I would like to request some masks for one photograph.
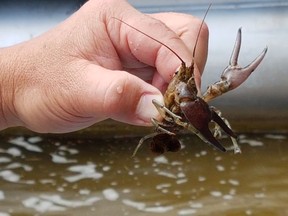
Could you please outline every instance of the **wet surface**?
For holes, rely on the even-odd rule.
[[[130,157],[139,138],[126,138],[77,140],[56,138],[48,139],[33,136],[25,137],[20,136],[7,138],[1,138],[0,153],[0,216],[33,215],[164,215],[261,215],[288,215],[288,189],[288,137],[284,134],[270,134],[260,135],[240,135],[242,154],[224,153],[219,152],[207,146],[193,136],[184,136],[180,138],[184,148],[179,153],[168,153],[163,156],[155,156],[149,150],[148,145],[142,147],[134,160]],[[225,139],[221,141],[228,144],[229,140]]]

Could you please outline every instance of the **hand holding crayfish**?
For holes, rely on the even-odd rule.
[[[179,59],[162,45],[137,32],[112,18],[115,17],[128,22],[136,28],[149,32],[153,36],[161,39],[163,43],[168,44],[187,62],[191,61],[193,48],[201,21],[189,15],[177,14],[163,14],[145,15],[132,8],[125,0],[90,0],[71,16],[54,28],[41,35],[23,43],[9,47],[0,49],[0,129],[16,126],[23,126],[38,132],[68,132],[87,127],[102,120],[109,118],[136,125],[151,125],[150,117],[157,119],[159,114],[151,102],[153,98],[163,103],[163,97],[161,93],[165,90],[174,73],[179,66]],[[206,61],[208,32],[206,28],[202,28],[196,51],[197,55],[196,61],[199,71],[203,70]]]

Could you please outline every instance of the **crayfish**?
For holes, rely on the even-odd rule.
[[[229,63],[222,73],[221,80],[209,86],[203,95],[198,92],[194,77],[194,73],[195,63],[193,57],[191,66],[187,67],[184,61],[180,59],[182,63],[180,69],[175,74],[168,86],[164,96],[164,105],[155,100],[152,101],[162,117],[162,121],[151,119],[156,131],[142,138],[134,152],[134,157],[139,148],[145,140],[152,138],[151,146],[151,150],[156,153],[162,154],[166,151],[178,151],[181,147],[180,143],[175,136],[178,131],[182,129],[186,129],[192,132],[205,142],[213,146],[217,149],[223,152],[230,150],[225,147],[215,138],[221,134],[221,128],[231,139],[233,144],[232,148],[236,154],[241,152],[237,142],[237,136],[231,129],[229,122],[225,119],[221,117],[220,111],[215,108],[208,105],[207,102],[231,90],[236,88],[244,82],[262,61],[267,51],[267,46],[257,58],[244,68],[240,67],[237,63],[241,44],[241,27],[237,34],[236,40]],[[215,129],[214,134],[210,131],[209,124],[212,120],[215,124]]]
[[[155,100],[152,101],[162,118],[162,121],[152,118],[152,123],[155,127],[155,132],[147,135],[141,139],[132,156],[136,154],[141,145],[148,139],[152,139],[150,147],[152,152],[161,154],[167,151],[175,152],[180,150],[181,146],[180,142],[176,137],[176,133],[183,129],[186,129],[195,134],[206,143],[211,145],[223,152],[234,149],[234,153],[240,153],[241,151],[237,143],[237,136],[232,130],[228,121],[221,116],[221,112],[214,107],[207,105],[209,101],[231,90],[236,88],[246,80],[262,61],[267,51],[267,47],[261,52],[259,56],[248,65],[243,68],[238,65],[238,58],[240,50],[242,33],[240,27],[238,31],[235,44],[230,59],[229,64],[222,73],[221,80],[209,86],[204,94],[201,95],[200,88],[195,81],[194,75],[195,63],[195,52],[200,30],[194,47],[191,65],[187,66],[185,62],[167,45],[128,24],[123,21],[118,20],[163,45],[177,56],[181,62],[179,70],[175,72],[174,76],[170,82],[164,95],[164,105]],[[231,138],[233,145],[230,149],[225,147],[215,138],[221,136],[221,129]],[[214,131],[214,135],[211,131],[209,126],[210,122],[214,122],[215,126]],[[200,29],[202,28],[207,11],[201,24]]]

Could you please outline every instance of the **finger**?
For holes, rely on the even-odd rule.
[[[153,79],[153,77],[155,73],[155,68],[154,68],[150,66],[145,66],[147,67],[133,68],[135,69],[127,68],[123,68],[123,70],[129,72],[129,73],[134,75],[151,84]]]
[[[196,65],[194,70],[195,80],[198,92],[201,93],[201,74],[203,73],[205,65],[207,60],[208,50],[208,43],[209,33],[207,25],[204,22],[201,27],[202,20],[187,14],[171,13],[160,13],[156,14],[151,14],[151,16],[162,21],[177,34],[189,49],[192,54],[196,45],[195,55],[194,58]],[[197,39],[198,33],[199,35],[198,42]]]
[[[208,45],[209,31],[207,25],[204,23],[200,30],[200,28],[202,20],[196,17],[187,14],[173,13],[158,13],[149,15],[160,20],[164,23],[177,34],[189,49],[192,54],[195,45],[197,36],[199,31],[200,33],[196,48],[196,55],[195,57],[197,66],[200,72],[202,73],[204,69],[206,63],[208,51]]]
[[[175,32],[171,31],[164,23],[147,15],[141,13],[130,6],[127,2],[117,1],[117,9],[113,13],[106,16],[107,30],[110,34],[110,38],[119,54],[121,61],[126,58],[131,60],[131,54],[139,61],[151,66],[156,67],[157,71],[161,74],[166,82],[170,81],[174,73],[181,63],[181,61],[173,52],[163,45],[164,44],[168,46],[173,50],[186,62],[190,62],[192,57],[191,53],[184,43]],[[112,16],[124,21],[135,28],[162,42],[163,44],[159,43],[140,32],[112,18]],[[123,8],[119,14],[119,7]]]
[[[163,99],[162,95],[158,89],[149,84],[137,77],[124,71],[114,71],[106,69],[96,65],[88,65],[84,75],[83,89],[85,89],[87,97],[85,97],[83,104],[85,104],[85,111],[88,116],[91,115],[95,116],[95,120],[100,119],[111,118],[115,120],[131,124],[140,125],[151,125],[151,118],[157,118],[160,116],[152,103],[153,98],[163,103]]]

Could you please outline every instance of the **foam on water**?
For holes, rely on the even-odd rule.
[[[112,188],[108,188],[102,191],[102,192],[104,196],[104,198],[110,201],[116,201],[119,197],[119,193],[115,190]]]
[[[5,195],[3,191],[0,191],[0,200],[4,200],[5,199]]]
[[[58,150],[61,151],[67,152],[71,155],[74,155],[79,154],[79,150],[72,148],[62,145],[60,146],[59,146]]]
[[[8,142],[10,143],[24,148],[29,151],[36,152],[43,152],[43,149],[36,145],[34,145],[26,141],[25,141],[24,137],[19,137],[12,139]]]
[[[77,163],[77,160],[73,159],[69,159],[64,156],[61,156],[57,154],[53,153],[51,153],[52,161],[55,163],[64,164]]]
[[[159,164],[168,164],[168,159],[163,155],[159,156],[158,156],[154,158],[154,161]]]
[[[76,182],[83,179],[99,179],[103,177],[103,174],[99,172],[96,171],[96,165],[94,164],[89,164],[85,165],[80,165],[70,166],[68,169],[69,171],[79,173],[79,174],[67,177],[64,177],[65,180],[69,182]]]
[[[43,213],[47,212],[64,211],[68,209],[66,208],[74,208],[86,206],[90,206],[102,199],[98,197],[91,197],[84,200],[68,200],[63,198],[59,195],[42,195],[38,197],[34,196],[27,199],[23,200],[23,205],[29,208],[33,208],[34,209],[38,212]]]
[[[257,147],[265,145],[264,144],[262,141],[249,139],[240,139],[239,143],[242,143],[240,144],[246,143],[253,147]]]
[[[128,206],[131,207],[135,208],[139,210],[143,210],[146,206],[146,204],[142,202],[138,202],[131,200],[127,199],[123,199],[122,202],[123,204]]]
[[[178,211],[178,215],[181,216],[189,215],[193,215],[197,213],[197,210],[192,208],[193,209],[182,209]]]
[[[275,157],[268,158],[272,151],[265,152],[263,148],[252,148],[250,144],[260,146],[266,144],[258,135],[255,139],[249,135],[241,137],[243,143],[249,143],[243,147],[244,151],[242,155],[225,154],[209,148],[204,151],[202,147],[192,146],[187,146],[185,151],[178,153],[169,153],[164,156],[153,157],[144,155],[134,160],[127,156],[127,149],[123,150],[116,145],[103,145],[103,149],[93,147],[94,143],[90,145],[77,145],[78,141],[73,140],[68,143],[55,142],[50,145],[45,144],[35,151],[42,141],[41,137],[24,138],[20,137],[10,140],[10,144],[2,145],[0,151],[0,180],[3,186],[0,191],[0,206],[3,216],[16,213],[11,211],[2,203],[9,202],[16,206],[20,206],[33,215],[48,213],[53,214],[74,215],[83,210],[83,214],[92,215],[102,209],[109,213],[115,211],[121,215],[138,215],[142,214],[153,215],[175,215],[179,216],[205,214],[212,208],[218,213],[217,207],[221,209],[241,209],[243,214],[249,215],[255,212],[249,211],[253,203],[248,203],[244,210],[239,204],[243,203],[241,198],[254,201],[254,203],[267,202],[271,195],[271,186],[267,185],[264,190],[263,181],[268,163],[254,168],[257,164],[251,164],[251,159],[259,161],[257,151],[261,151],[265,158],[275,161]],[[275,173],[280,173],[278,180],[272,179],[274,185],[285,184],[285,176],[280,176],[284,171],[277,166]],[[283,143],[284,137],[267,135],[273,144],[273,150],[275,145]],[[278,159],[283,163],[287,162],[287,156],[279,150]],[[283,201],[287,195],[277,196],[277,201]],[[10,199],[15,187],[16,199]],[[248,188],[252,190],[248,194],[244,191]],[[111,204],[114,208],[106,208]],[[244,177],[241,172],[247,173]]]
[[[20,179],[20,175],[17,174],[10,170],[2,170],[4,171],[0,171],[0,177],[3,177],[1,178],[9,182],[19,182],[21,178]]]
[[[266,134],[265,137],[270,139],[283,140],[287,139],[287,136],[283,135],[275,134]]]
[[[11,159],[7,157],[0,157],[0,164],[3,163],[7,163],[11,162]]]
[[[220,172],[224,172],[225,171],[225,167],[221,165],[216,165],[216,169]]]
[[[30,143],[37,143],[42,141],[43,140],[42,137],[36,136],[32,137],[30,137],[26,140]]]
[[[228,181],[231,185],[235,186],[239,186],[239,184],[240,184],[238,180],[234,179],[229,179]]]
[[[215,197],[221,197],[222,196],[222,192],[220,191],[210,191],[210,194]]]
[[[155,213],[165,213],[170,211],[174,209],[173,206],[155,206],[151,207],[147,207],[142,210],[142,211],[146,212]]]
[[[29,172],[33,170],[33,167],[28,165],[16,162],[12,163],[11,163],[5,167],[7,168],[5,169],[15,169],[22,168],[24,171]]]
[[[14,157],[18,157],[22,155],[22,153],[20,149],[15,147],[13,147],[9,148],[6,152],[8,154],[9,154]]]

